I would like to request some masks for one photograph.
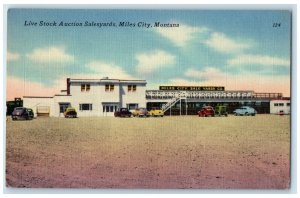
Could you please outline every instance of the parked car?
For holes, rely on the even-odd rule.
[[[114,112],[114,116],[117,117],[131,117],[132,115],[132,113],[127,109],[129,108],[118,108],[120,109],[116,109],[118,110]]]
[[[12,113],[11,118],[12,116],[12,120],[23,119],[29,120],[34,118],[34,114],[32,110],[32,109],[27,108],[23,107],[16,107]]]
[[[227,107],[222,105],[217,105],[215,108],[215,114],[216,116],[220,116],[225,115],[223,116],[228,116]]]
[[[34,117],[34,113],[32,109],[30,108],[26,108],[30,119],[33,119]]]
[[[234,112],[233,110],[234,115],[239,116],[237,115],[242,115],[246,116],[250,115],[254,116],[258,113],[257,112],[254,108],[247,106],[243,106],[239,108],[234,110]]]
[[[215,114],[214,108],[211,106],[205,106],[199,111],[198,112],[198,116],[201,117],[205,117],[212,116],[212,118]]]
[[[67,118],[76,118],[77,117],[77,113],[75,109],[71,107],[69,107],[65,110],[64,115],[64,117]]]
[[[132,115],[135,117],[146,117],[150,116],[150,115],[146,108],[138,108],[136,109],[132,112]]]
[[[150,113],[149,111],[150,116],[157,117],[163,117],[164,116],[164,112],[159,108],[157,107],[153,107],[150,111]]]

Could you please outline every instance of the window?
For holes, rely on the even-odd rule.
[[[113,104],[107,104],[103,105],[103,112],[115,112],[117,110],[118,106],[119,105]]]
[[[274,106],[278,106],[278,103],[274,103]]]
[[[290,106],[290,103],[287,103],[287,106]]]
[[[106,84],[105,86],[105,90],[106,92],[110,92],[114,91],[114,85],[112,84]]]
[[[81,84],[81,92],[86,92],[90,91],[90,84]]]
[[[90,91],[90,84],[86,84],[86,91]]]
[[[128,92],[135,92],[137,88],[136,85],[128,85]]]
[[[279,106],[284,106],[284,103],[279,103]]]
[[[79,104],[79,110],[81,111],[85,111],[90,110],[91,112],[92,108],[92,104],[86,104],[88,103],[84,104]]]
[[[60,113],[64,113],[67,108],[71,106],[70,105],[69,103],[59,103],[60,111]]]

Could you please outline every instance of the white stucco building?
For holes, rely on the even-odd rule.
[[[273,100],[271,101],[270,102],[270,114],[290,114],[290,100]]]
[[[126,107],[131,110],[140,107],[146,107],[146,97],[145,99],[146,84],[146,80],[125,80],[104,78],[102,79],[73,79],[67,78],[67,90],[62,91],[63,94],[59,94],[49,97],[23,96],[23,107],[32,108],[35,114],[35,115],[44,114],[55,117],[62,117],[65,109],[70,106],[76,109],[79,117],[88,116],[112,116],[117,109],[121,107]]]

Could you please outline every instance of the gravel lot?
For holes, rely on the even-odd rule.
[[[190,116],[155,118],[127,118],[99,117],[68,119],[62,118],[39,118],[29,121],[12,121],[9,117],[6,122],[6,176],[7,186],[14,187],[53,188],[144,188],[172,189],[177,188],[209,189],[213,188],[230,189],[285,189],[289,187],[290,181],[290,116],[258,115],[254,117],[234,117],[236,116],[200,118],[196,116]]]

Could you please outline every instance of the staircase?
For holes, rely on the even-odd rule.
[[[175,97],[171,99],[171,101],[167,103],[162,105],[162,111],[165,112],[173,106],[179,101],[183,99],[186,99],[186,94],[184,93],[180,93],[182,94],[179,94]]]

